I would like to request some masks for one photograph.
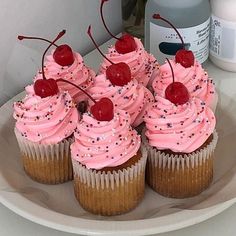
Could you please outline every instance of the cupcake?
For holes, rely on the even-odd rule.
[[[94,84],[88,91],[96,101],[104,97],[109,97],[113,102],[115,107],[126,111],[130,114],[131,118],[131,126],[135,127],[139,126],[143,121],[143,116],[145,112],[146,108],[149,104],[154,102],[154,98],[151,92],[147,88],[142,85],[138,83],[136,79],[133,79],[124,86],[113,85],[111,81],[107,78],[105,74],[101,74],[96,76],[94,80]]]
[[[160,194],[168,197],[179,198],[191,197],[200,193],[210,185],[213,175],[213,158],[218,136],[215,130],[216,120],[213,112],[205,103],[197,98],[192,98],[184,104],[180,105],[176,105],[162,97],[156,96],[156,103],[150,106],[145,116],[146,129],[143,132],[143,142],[148,151],[148,155],[146,175],[146,180],[150,187]]]
[[[105,22],[103,15],[103,5],[108,1],[101,1],[100,12],[101,18],[105,28],[107,31],[116,41],[114,46],[110,46],[106,55],[109,60],[107,60],[104,60],[100,68],[100,73],[104,73],[105,71],[111,64],[109,61],[110,60],[114,63],[118,63],[123,62],[127,64],[130,68],[132,77],[136,79],[139,83],[145,86],[149,86],[155,77],[159,67],[156,59],[144,49],[143,45],[140,39],[134,37],[126,33],[119,38],[112,34],[109,30]]]
[[[72,161],[74,172],[74,190],[76,198],[82,207],[86,210],[92,213],[107,216],[122,214],[135,208],[142,199],[144,195],[145,183],[145,173],[146,155],[145,150],[141,148],[140,136],[130,126],[131,121],[128,112],[114,108],[115,109],[113,114],[113,103],[107,98],[103,98],[92,107],[90,112],[84,114],[74,134],[75,138],[75,142],[71,146]],[[108,120],[98,119],[95,115],[99,116],[103,112],[100,110],[96,113],[94,106],[98,106],[101,105],[99,109],[105,109],[113,115]]]
[[[88,91],[95,100],[101,99],[102,97],[106,97],[112,100],[115,107],[126,111],[130,114],[131,118],[131,124],[134,128],[140,126],[143,122],[143,116],[147,106],[149,103],[153,103],[154,99],[152,93],[145,87],[132,77],[132,73],[130,68],[128,64],[124,62],[119,62],[115,63],[109,59],[102,53],[92,35],[91,30],[91,26],[89,26],[87,32],[90,38],[100,53],[110,64],[103,73],[95,77],[93,86]]]
[[[196,97],[205,102],[207,106],[209,106],[214,112],[217,106],[218,96],[214,84],[213,79],[209,78],[208,73],[204,70],[199,62],[195,60],[192,66],[186,68],[179,63],[174,60],[170,60],[172,66],[174,71],[174,77],[176,82],[180,82],[184,84],[188,90],[191,97]],[[158,74],[154,80],[153,79],[152,87],[154,91],[158,96],[165,97],[165,91],[169,84],[172,83],[173,79],[171,70],[167,62],[160,66]]]
[[[14,112],[13,117],[16,119],[15,130],[16,137],[18,142],[25,172],[34,180],[41,183],[50,184],[57,184],[72,180],[73,177],[70,150],[70,145],[72,142],[73,133],[79,120],[79,115],[70,95],[68,92],[60,92],[56,95],[50,96],[43,98],[34,94],[33,86],[28,86],[26,89],[28,93],[23,100],[14,103]]]
[[[26,87],[27,96],[21,101],[15,102],[13,107],[14,111],[13,117],[16,119],[15,132],[21,153],[24,170],[32,179],[41,183],[50,184],[56,184],[65,182],[70,180],[73,178],[71,158],[70,155],[70,145],[72,142],[73,133],[80,118],[79,114],[70,94],[66,91],[59,91],[57,83],[53,77],[47,78],[45,74],[44,59],[47,52],[52,45],[66,33],[63,29],[58,35],[53,42],[50,42],[42,57],[42,79],[37,79],[33,85]],[[61,63],[68,62],[69,58],[72,63],[71,57],[58,61]],[[26,36],[18,36],[19,39],[22,39]]]

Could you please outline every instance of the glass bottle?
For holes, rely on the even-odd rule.
[[[159,13],[160,15],[173,23],[179,31],[185,42],[185,48],[189,49],[193,51],[197,60],[202,63],[208,58],[209,52],[209,40],[210,18],[210,5],[208,0],[148,0],[145,12],[145,48],[156,57],[160,63],[163,63],[166,57],[173,57],[178,49],[182,47],[181,41],[175,32],[171,27],[161,20],[153,19],[153,14]]]

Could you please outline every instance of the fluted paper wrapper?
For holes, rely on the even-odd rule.
[[[70,147],[71,142],[72,144],[72,139],[64,140],[56,144],[46,145],[32,142],[24,138],[16,128],[15,133],[21,153],[23,165],[25,171],[29,177],[38,182],[46,184],[57,184],[66,182],[73,179],[73,173],[71,160]]]
[[[88,169],[77,161],[72,158],[72,162],[74,171],[74,187],[75,195],[81,206],[86,210],[93,213],[106,216],[117,215],[127,212],[135,208],[138,204],[144,197],[145,185],[145,169],[147,157],[146,149],[143,146],[141,150],[142,156],[135,164],[130,167],[116,171],[109,171],[107,172]]]
[[[213,161],[214,151],[217,143],[218,137],[216,131],[214,131],[212,140],[209,144],[198,151],[188,154],[180,155],[168,154],[163,151],[160,151],[153,147],[148,144],[148,141],[145,135],[145,130],[143,130],[142,137],[143,143],[147,150],[148,156],[147,161],[146,176],[146,180],[149,186],[154,190],[160,194],[167,197],[176,198],[181,198],[192,197],[197,195],[207,188],[208,188],[212,181],[213,177]]]

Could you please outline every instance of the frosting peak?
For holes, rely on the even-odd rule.
[[[146,114],[145,119],[147,129],[146,134],[150,145],[155,147],[160,150],[170,149],[174,152],[190,153],[196,150],[204,144],[204,143],[213,132],[215,128],[216,120],[214,114],[211,109],[207,107],[205,103],[197,98],[193,98],[185,104],[176,106],[165,98],[156,95],[157,102],[150,106]]]
[[[116,51],[114,46],[112,46],[108,49],[108,53],[106,54],[107,58],[111,60],[114,63],[124,62],[130,66],[131,72],[132,77],[136,79],[139,83],[145,86],[147,86],[149,82],[153,80],[155,74],[158,70],[158,64],[156,59],[150,54],[146,52],[140,39],[136,38],[134,38],[136,45],[137,45],[136,50],[125,54],[120,54]],[[104,60],[101,66],[100,71],[103,74],[110,64],[107,60]]]
[[[74,53],[74,61],[72,65],[68,66],[61,66],[54,61],[53,55],[54,49],[51,54],[47,56],[47,60],[45,64],[45,74],[47,78],[52,78],[56,80],[60,78],[67,80],[86,90],[87,89],[92,85],[94,77],[95,77],[95,72],[89,68],[84,64],[83,59],[79,53]],[[85,100],[87,100],[87,96],[79,90],[73,86],[62,82],[58,82],[58,87],[63,91],[68,91],[73,99],[77,102]],[[35,80],[40,79],[42,79],[41,71],[36,75]]]
[[[37,142],[45,144],[54,144],[59,142],[73,134],[79,119],[79,115],[71,98],[68,92],[62,92],[57,95],[44,98],[42,98],[32,93],[32,86],[28,86],[27,89],[30,93],[23,100],[14,103],[14,113],[13,115],[16,120],[16,127],[19,132],[27,139],[33,142]]]
[[[206,71],[205,72],[200,63],[196,61],[193,66],[186,68],[180,64],[175,62],[174,60],[169,60],[173,68],[175,78],[175,82],[180,82],[184,84],[188,90],[191,97],[196,97],[203,101],[205,101],[208,106],[214,110],[217,100],[217,95],[214,84],[212,79],[210,79]],[[166,63],[159,67],[159,73],[153,81],[152,86],[154,91],[158,96],[165,97],[165,91],[168,85],[173,82],[171,70],[169,65]]]
[[[103,97],[109,97],[113,102],[115,107],[126,111],[130,114],[131,118],[131,125],[135,127],[139,125],[143,122],[143,117],[146,107],[149,103],[153,103],[154,99],[152,94],[147,88],[140,84],[134,79],[124,86],[123,87],[119,86],[113,86],[109,80],[108,80],[104,74],[102,74],[95,77],[94,81],[94,85],[89,89],[89,92],[95,100],[99,100]]]

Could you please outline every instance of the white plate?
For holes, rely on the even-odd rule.
[[[85,235],[147,235],[170,231],[198,223],[207,219],[221,212],[232,205],[235,201],[236,191],[233,191],[236,180],[234,167],[236,163],[235,157],[236,123],[236,75],[218,70],[208,62],[207,67],[210,73],[216,77],[217,84],[220,89],[219,103],[217,111],[217,129],[220,136],[216,151],[214,183],[209,189],[198,196],[190,199],[177,200],[165,198],[152,191],[147,186],[145,197],[141,204],[133,211],[124,215],[113,217],[99,217],[85,212],[78,204],[73,194],[73,189],[72,182],[60,185],[52,186],[45,185],[34,182],[25,175],[19,157],[19,152],[13,131],[14,123],[12,116],[12,103],[21,97],[21,94],[17,96],[0,108],[0,201],[7,207],[18,214],[32,221],[58,230]]]

